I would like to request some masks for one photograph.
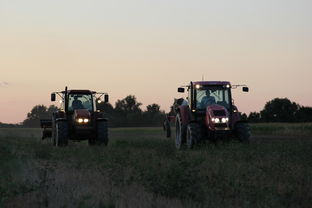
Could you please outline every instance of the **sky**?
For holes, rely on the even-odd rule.
[[[238,89],[233,91],[235,103],[242,112],[260,111],[267,101],[277,97],[286,98],[305,106],[312,106],[311,86],[312,68],[312,0],[306,0],[172,0],[116,0],[112,1],[98,0],[0,0],[0,122],[11,123],[23,122],[31,108],[38,104],[50,105],[50,92],[62,90],[67,86],[72,89],[85,88],[109,93],[112,104],[128,95],[135,95],[139,102],[143,103],[143,110],[147,104],[157,103],[167,112],[174,98],[184,96],[177,93],[177,87],[187,84],[191,81],[201,80],[203,75],[205,80],[226,80],[234,84],[247,84],[251,90],[247,94]]]

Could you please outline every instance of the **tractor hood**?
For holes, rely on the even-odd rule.
[[[91,116],[90,112],[86,109],[76,109],[75,111],[74,109],[73,119],[77,122],[83,124],[81,123],[85,123],[85,124],[90,122],[91,118]]]
[[[228,110],[223,106],[216,104],[215,104],[207,107],[206,112],[206,123],[210,130],[225,130],[229,129],[229,118],[230,116]]]

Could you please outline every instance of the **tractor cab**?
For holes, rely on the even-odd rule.
[[[232,102],[232,98],[231,89],[239,86],[237,85],[231,86],[230,82],[222,81],[202,81],[198,82],[191,82],[190,85],[186,86],[178,88],[178,92],[184,93],[186,87],[188,92],[187,102],[189,106],[193,113],[206,113],[207,107],[216,106],[216,105],[221,106],[227,110],[227,111],[232,112],[235,107]],[[248,87],[243,87],[243,92],[248,92]]]

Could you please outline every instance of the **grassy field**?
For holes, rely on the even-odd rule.
[[[87,142],[75,143],[70,143],[68,147],[62,148],[53,147],[48,141],[40,141],[40,129],[0,129],[0,207],[311,207],[312,195],[312,137],[310,140],[311,124],[307,124],[307,128],[300,125],[288,125],[287,129],[300,129],[295,133],[287,134],[284,129],[280,130],[281,123],[272,131],[272,124],[259,124],[251,126],[255,135],[252,143],[248,145],[235,142],[212,144],[206,144],[193,150],[175,151],[173,139],[166,139],[160,128],[142,128],[110,129],[111,142],[107,147],[88,147]]]
[[[260,123],[258,124],[251,124],[251,127],[253,134],[260,135],[269,135],[290,136],[312,136],[312,123]]]

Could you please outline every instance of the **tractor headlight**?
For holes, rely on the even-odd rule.
[[[229,118],[212,118],[212,122],[215,123],[227,123],[229,120]]]
[[[84,123],[88,123],[90,120],[91,119],[84,118],[80,118],[76,120],[78,121],[77,122],[80,124]]]
[[[220,123],[220,119],[218,118],[212,118],[212,122],[216,123]]]

